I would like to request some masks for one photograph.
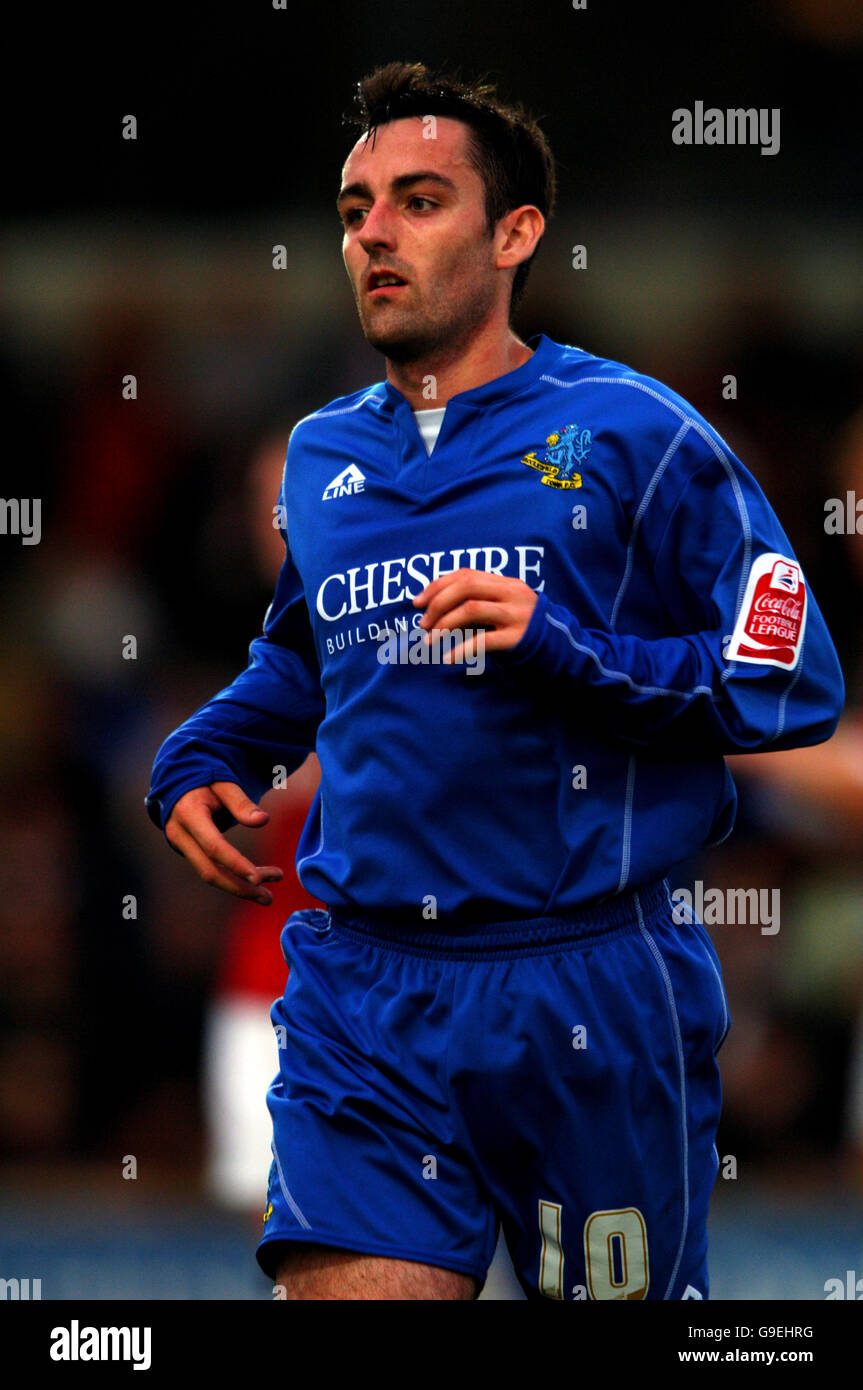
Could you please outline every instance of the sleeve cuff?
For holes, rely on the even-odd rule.
[[[546,613],[549,607],[549,602],[544,593],[539,593],[533,612],[524,633],[516,645],[498,654],[505,659],[507,665],[520,666],[531,659],[541,645]]]
[[[582,630],[576,617],[568,610],[552,603],[544,593],[540,593],[529,623],[522,637],[515,647],[495,654],[500,658],[502,667],[525,668],[550,680],[558,678],[578,679],[583,669],[586,647],[578,644],[577,640]]]
[[[161,797],[150,793],[145,799],[146,812],[153,823],[164,834],[166,825],[177,803],[187,792],[220,780],[238,781],[234,774],[216,769],[206,773],[199,772],[162,791]],[[236,821],[227,809],[223,807],[217,810],[213,816],[214,823],[219,831],[223,833],[235,826]]]

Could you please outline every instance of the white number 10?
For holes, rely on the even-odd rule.
[[[589,1296],[594,1300],[640,1300],[645,1298],[649,1287],[649,1270],[646,1229],[643,1215],[636,1207],[596,1212],[587,1217],[584,1229],[585,1266]],[[539,1226],[542,1239],[539,1272],[539,1292],[547,1298],[564,1299],[564,1258],[561,1240],[562,1208],[560,1204],[539,1200]]]

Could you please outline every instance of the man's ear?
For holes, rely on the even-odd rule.
[[[511,211],[498,221],[495,235],[498,245],[498,249],[495,263],[498,268],[517,268],[519,264],[530,259],[545,230],[545,219],[539,209],[532,205],[524,205]]]

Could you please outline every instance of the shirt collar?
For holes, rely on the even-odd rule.
[[[544,334],[540,333],[527,340],[527,346],[533,349],[531,357],[519,367],[468,390],[453,395],[446,404],[453,402],[470,406],[486,406],[520,392],[537,380],[542,373],[548,370],[562,349]],[[383,388],[382,400],[394,409],[401,403],[406,402],[406,396],[386,379],[382,384]]]

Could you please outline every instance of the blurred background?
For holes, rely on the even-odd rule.
[[[559,206],[532,272],[517,325],[655,374],[691,400],[721,432],[766,490],[802,561],[840,652],[848,688],[848,710],[835,740],[821,749],[734,761],[741,801],[737,834],[723,849],[672,872],[673,884],[781,888],[781,931],[715,927],[734,1023],[721,1055],[725,1099],[712,1223],[714,1297],[823,1299],[827,1279],[863,1276],[863,660],[863,535],[825,532],[825,502],[863,494],[863,12],[856,0],[755,0],[744,7],[643,4],[438,0],[432,5],[333,0],[317,9],[224,3],[216,10],[180,2],[139,11],[39,7],[38,29],[10,31],[10,64],[21,84],[3,95],[9,163],[0,191],[0,369],[4,499],[41,499],[41,534],[0,534],[0,875],[0,1278],[41,1279],[42,1298],[270,1298],[272,1289],[253,1261],[269,1158],[264,1090],[277,1061],[267,1007],[284,986],[278,929],[303,893],[289,880],[272,910],[245,909],[200,883],[144,816],[153,753],[173,728],[242,669],[272,592],[281,546],[271,520],[289,429],[305,413],[383,376],[383,361],[363,342],[342,264],[334,193],[353,135],[340,124],[359,76],[393,57],[460,64],[467,76],[486,71],[541,118],[558,159]],[[781,150],[673,144],[672,111],[704,106],[780,108]],[[289,791],[269,794],[270,836],[286,869],[316,774],[312,761]],[[286,269],[273,269],[274,246],[286,246]],[[586,247],[586,269],[572,268],[574,246]],[[489,1296],[512,1297],[504,1272]],[[121,135],[129,114],[137,119],[137,139]]]

